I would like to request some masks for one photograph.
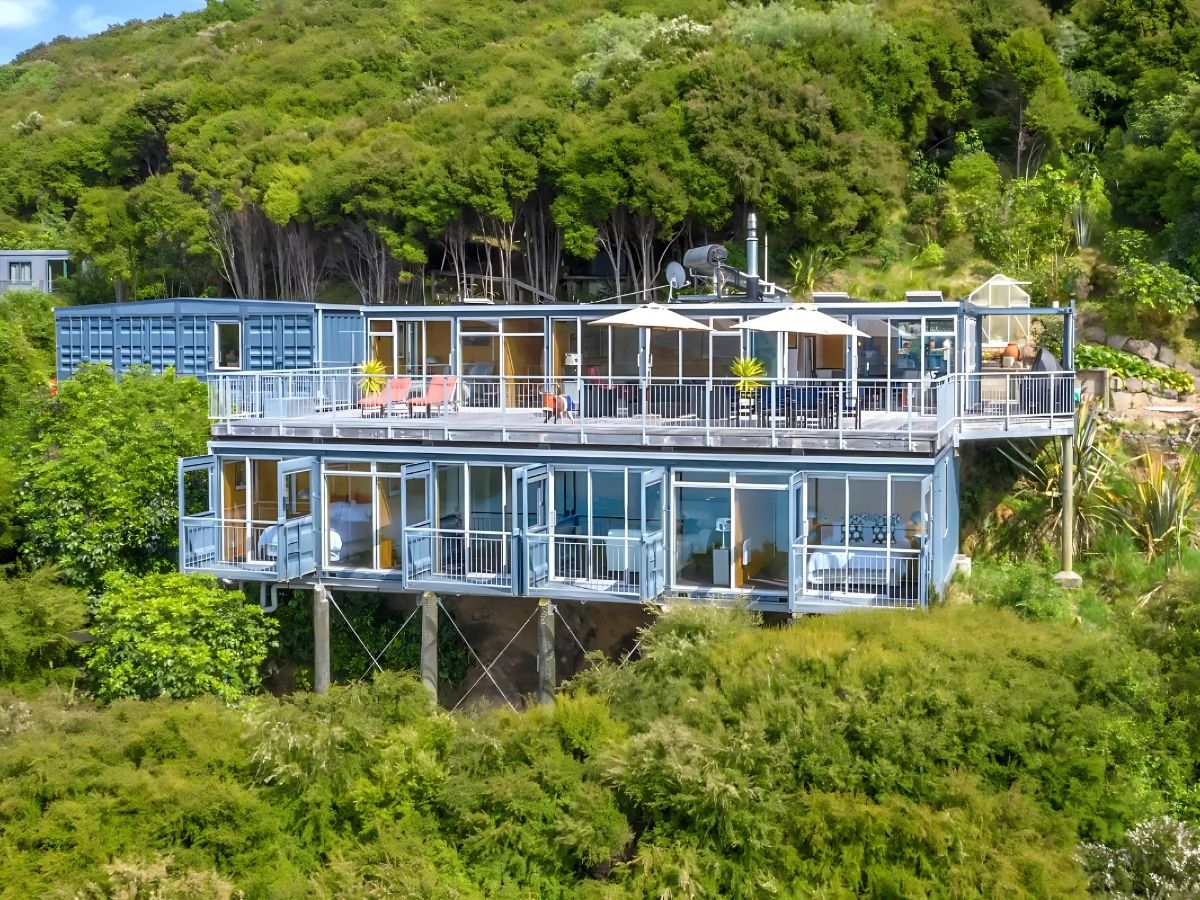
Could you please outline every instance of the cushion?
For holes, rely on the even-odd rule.
[[[864,516],[855,514],[850,516],[849,520],[848,535],[850,543],[864,543]]]

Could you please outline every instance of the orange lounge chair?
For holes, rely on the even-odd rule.
[[[444,413],[453,402],[457,380],[457,376],[435,375],[431,377],[424,396],[408,400],[408,404],[415,417],[417,408],[425,408],[427,418],[431,415],[431,408],[436,405],[440,407],[439,413]]]
[[[373,394],[366,394],[357,404],[365,417],[368,409],[379,409],[378,415],[383,415],[393,404],[402,406],[409,402],[408,396],[411,388],[411,377],[393,377],[388,381],[383,390]]]

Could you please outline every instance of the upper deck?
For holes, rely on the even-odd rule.
[[[499,443],[538,446],[580,446],[759,449],[777,448],[795,451],[830,451],[935,453],[951,440],[1066,434],[1074,427],[1074,372],[989,371],[927,379],[757,379],[752,386],[730,378],[579,378],[562,387],[543,377],[489,376],[385,376],[374,391],[368,378],[348,369],[224,375],[210,381],[210,408],[215,436],[300,438],[403,443]]]

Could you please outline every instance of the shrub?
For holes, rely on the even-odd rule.
[[[220,590],[213,577],[176,574],[139,577],[115,574],[106,579],[104,593],[94,606],[93,641],[83,651],[96,694],[102,699],[170,697],[187,698],[210,693],[231,702],[259,687],[258,669],[271,647],[276,628],[274,621],[265,616],[258,605],[247,603],[242,593]]]
[[[1154,366],[1137,355],[1100,345],[1082,344],[1075,348],[1075,368],[1107,368],[1115,375],[1122,378],[1136,377],[1144,381],[1148,381],[1181,393],[1188,393],[1194,390],[1194,382],[1190,376],[1176,369]]]
[[[1141,823],[1127,833],[1122,845],[1114,848],[1101,844],[1086,844],[1083,848],[1083,859],[1091,877],[1091,887],[1096,893],[1113,898],[1182,898],[1200,896],[1200,831],[1185,823],[1163,815]]]
[[[43,570],[28,576],[0,581],[0,595],[4,598],[0,605],[0,680],[10,681],[32,677],[46,669],[61,666],[69,660],[76,642],[68,634],[81,629],[85,623],[86,601],[80,592],[58,584],[50,571]]]
[[[945,259],[945,251],[937,242],[931,242],[924,245],[913,260],[914,267],[923,268],[929,268],[941,266]]]

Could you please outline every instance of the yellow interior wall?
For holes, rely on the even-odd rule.
[[[829,369],[845,369],[845,347],[846,339],[840,336],[828,335],[817,336],[816,347],[816,368]]]
[[[278,518],[277,460],[253,460],[251,486],[253,497],[253,511],[252,518],[258,521],[274,521]]]

